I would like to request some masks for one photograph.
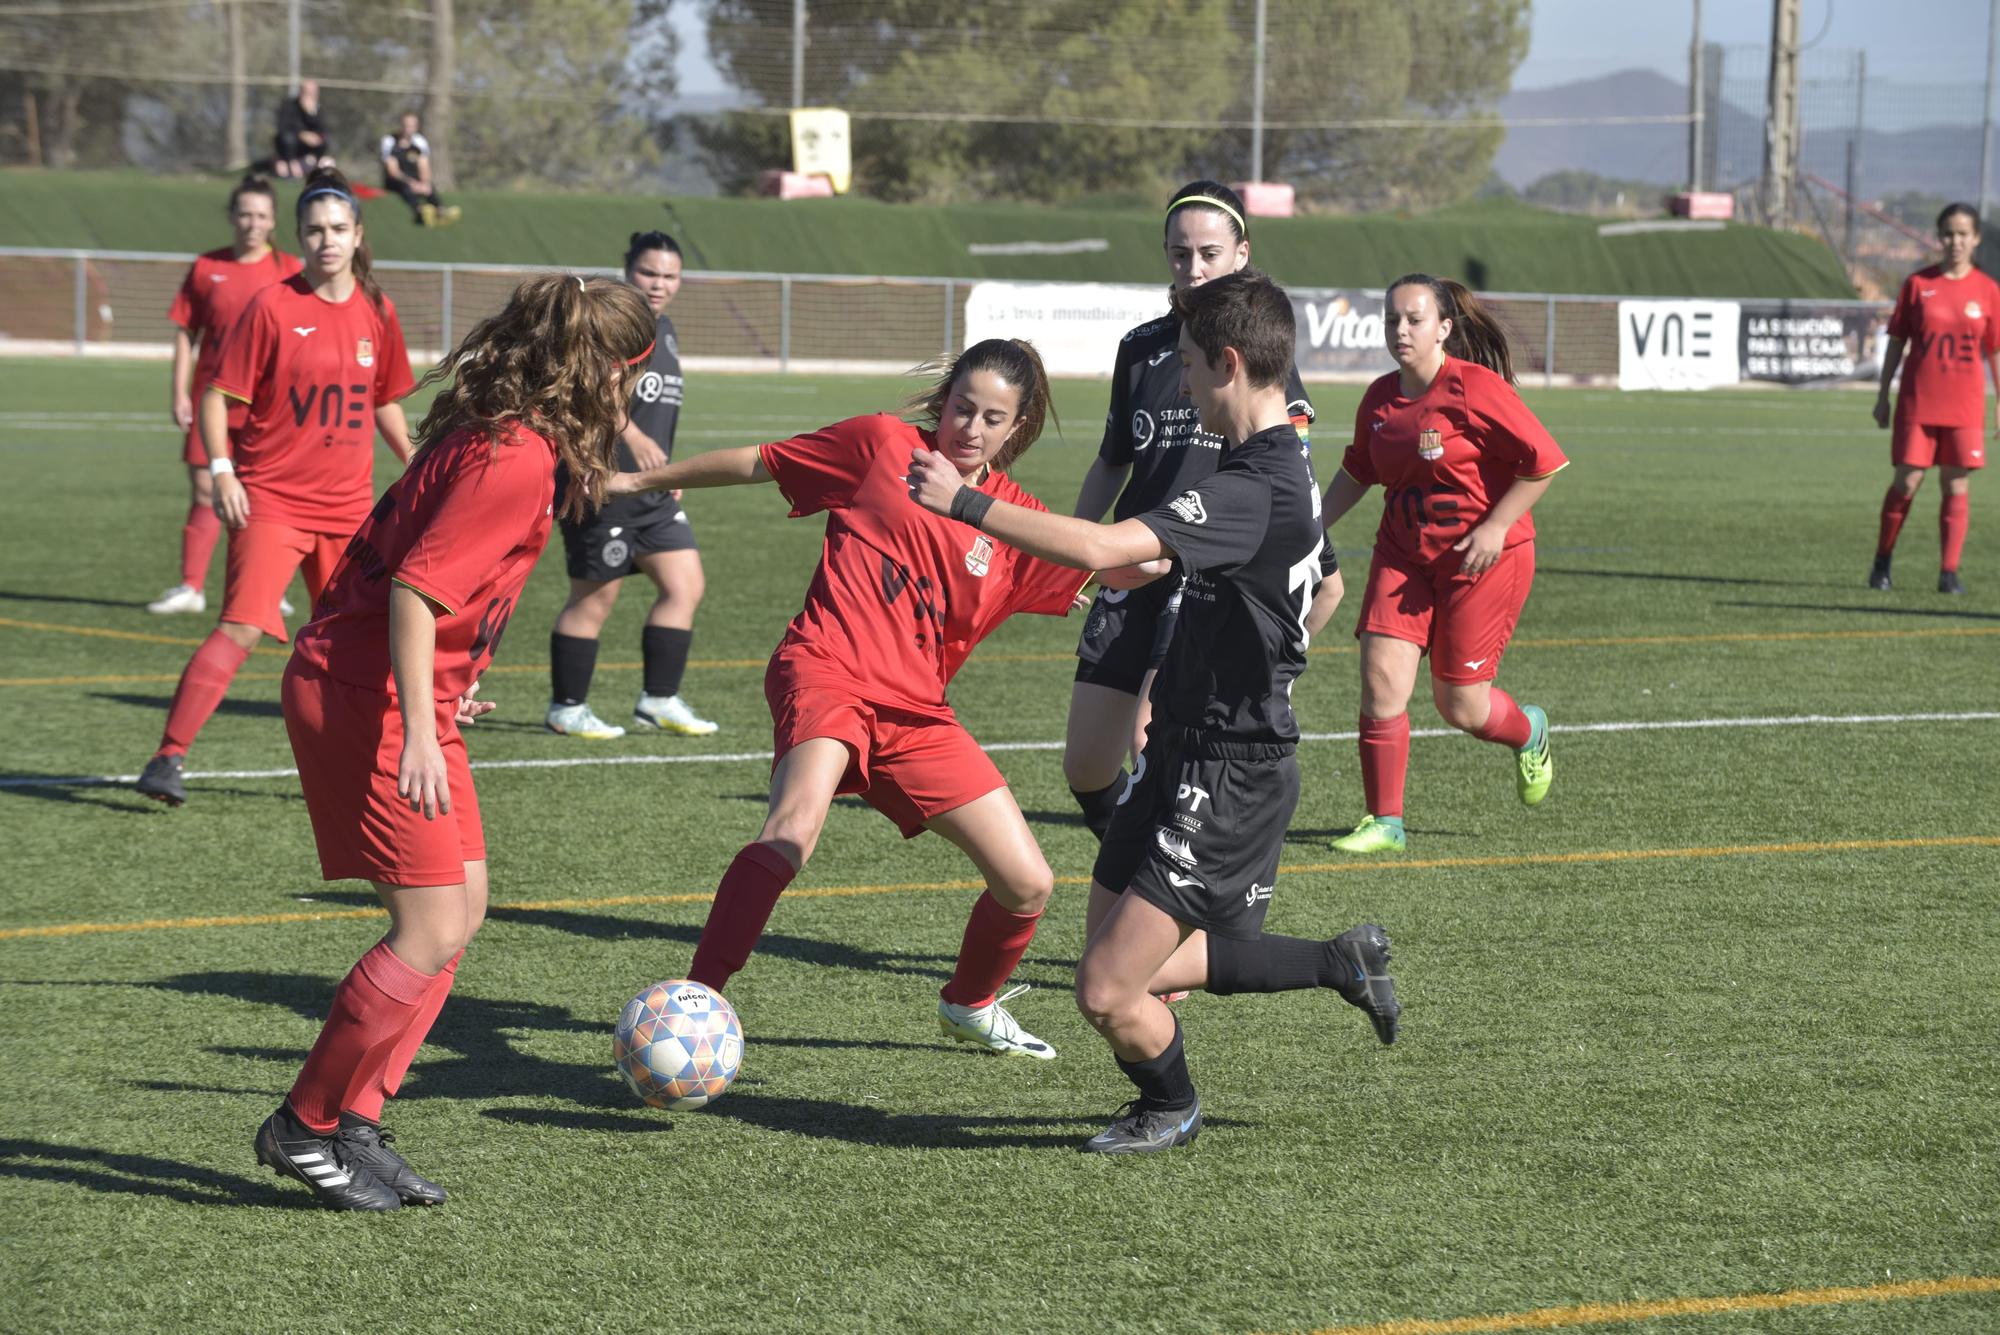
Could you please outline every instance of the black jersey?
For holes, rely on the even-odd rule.
[[[1174,553],[1176,570],[1184,576],[1179,628],[1153,690],[1154,719],[1216,742],[1296,745],[1299,733],[1290,705],[1290,684],[1305,667],[1307,640],[1304,619],[1322,576],[1321,504],[1307,445],[1292,426],[1271,427],[1223,453],[1216,470],[1160,507],[1137,517]]]
[[[1200,429],[1197,410],[1181,393],[1178,349],[1181,321],[1172,314],[1136,327],[1125,333],[1115,358],[1111,399],[1099,456],[1108,463],[1132,469],[1114,508],[1113,520],[1124,520],[1157,508],[1177,493],[1214,473],[1221,454],[1223,439]],[[1291,370],[1286,385],[1289,412],[1302,438],[1308,439],[1314,411],[1295,367]]]
[[[635,379],[627,411],[632,423],[654,441],[670,461],[684,390],[675,327],[664,313],[658,319],[653,351],[643,372]],[[622,524],[643,522],[662,511],[678,510],[679,506],[666,491],[651,491],[609,498],[603,508],[587,516],[574,527],[583,528],[606,520]],[[622,434],[616,445],[616,470],[626,472],[637,471],[638,464]],[[557,474],[558,510],[568,478],[567,470],[559,467]]]

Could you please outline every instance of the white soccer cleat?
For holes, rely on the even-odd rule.
[[[938,1008],[940,1028],[948,1037],[999,1054],[1021,1054],[1044,1060],[1054,1059],[1057,1054],[1051,1045],[1024,1030],[1001,1003],[1029,989],[1025,984],[1009,990],[987,1006],[978,1008],[957,1005],[941,1000]]]
[[[663,697],[641,693],[635,705],[634,720],[639,726],[684,736],[706,736],[718,731],[718,725],[712,721],[698,717],[678,695]]]
[[[148,604],[146,610],[150,613],[160,615],[199,613],[206,611],[205,592],[183,583],[166,590],[160,597]]]
[[[293,616],[296,610],[293,604],[286,598],[281,596],[279,607],[281,616],[288,617]]]
[[[546,718],[546,728],[553,733],[590,740],[610,740],[625,736],[625,728],[605,722],[596,716],[587,703],[565,706],[551,703]]]

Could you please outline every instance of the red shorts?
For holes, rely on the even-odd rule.
[[[325,880],[362,879],[402,886],[448,886],[465,882],[465,863],[486,858],[480,810],[462,738],[455,722],[456,702],[436,702],[437,729],[446,765],[451,809],[428,820],[396,792],[404,734],[400,712],[391,694],[338,681],[295,656],[288,664],[282,683],[283,709]]]
[[[192,423],[185,433],[183,448],[183,461],[192,467],[207,469],[209,458],[200,430],[198,411],[196,421]],[[199,406],[199,397],[196,401],[197,410]]]
[[[1935,466],[1972,470],[1984,467],[1984,426],[1950,427],[1907,423],[1899,417],[1894,422],[1892,436],[1892,462],[1896,465],[1926,469]]]
[[[767,673],[766,692],[774,721],[774,767],[794,746],[809,739],[827,737],[846,743],[851,754],[836,794],[857,794],[894,822],[907,840],[923,832],[926,821],[1007,785],[985,751],[958,722],[861,701],[856,695],[820,686],[774,690],[774,673]]]
[[[260,522],[253,518],[242,530],[228,530],[224,601],[219,620],[252,626],[283,641],[289,637],[278,606],[295,572],[303,571],[309,602],[316,600],[351,539],[345,536],[311,532],[272,522]]]
[[[1371,564],[1356,634],[1375,633],[1422,646],[1430,656],[1432,679],[1454,685],[1492,681],[1527,598],[1534,576],[1534,543],[1526,542],[1505,550],[1495,564],[1478,577],[1467,577],[1455,568],[1427,569],[1377,548]]]

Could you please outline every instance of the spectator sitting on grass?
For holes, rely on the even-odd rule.
[[[281,178],[304,179],[317,165],[333,166],[329,145],[320,118],[318,85],[315,79],[301,80],[297,94],[281,103],[277,115],[277,130],[274,140],[273,172]]]
[[[444,204],[432,179],[430,149],[421,131],[420,117],[412,111],[401,115],[398,133],[383,136],[380,150],[386,189],[400,195],[409,206],[418,225],[428,227],[447,225],[459,220],[461,209]]]

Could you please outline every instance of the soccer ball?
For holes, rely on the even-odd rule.
[[[695,981],[679,979],[659,982],[642,991],[624,1007],[614,1033],[614,1060],[621,1078],[642,1101],[651,1106],[678,1110],[698,1108],[722,1095],[740,1072],[743,1043],[741,1023],[727,999]]]

